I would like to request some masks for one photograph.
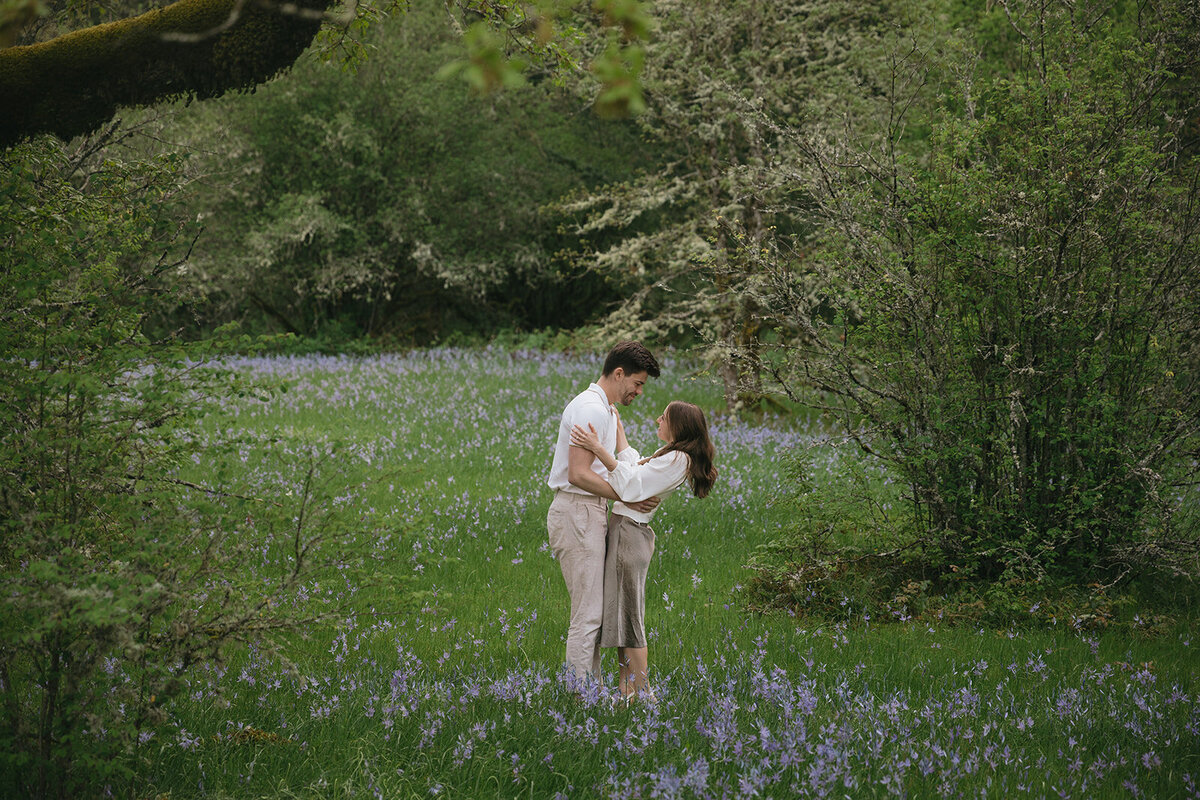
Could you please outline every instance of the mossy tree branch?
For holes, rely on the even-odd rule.
[[[180,0],[174,4],[130,18],[75,31],[39,44],[0,49],[0,146],[8,146],[35,134],[50,133],[65,139],[93,130],[116,114],[118,107],[140,107],[179,97],[207,98],[258,85],[290,66],[311,43],[332,0],[298,0],[282,4],[265,0]]]

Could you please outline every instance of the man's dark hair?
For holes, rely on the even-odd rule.
[[[660,374],[660,368],[658,362],[648,349],[639,342],[633,341],[623,341],[614,346],[607,356],[603,365],[602,376],[608,376],[618,368],[622,368],[626,375],[643,371],[647,373],[649,377],[657,378]]]

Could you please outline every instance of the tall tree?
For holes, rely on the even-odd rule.
[[[608,319],[612,330],[641,337],[672,329],[695,330],[707,341],[723,378],[730,407],[738,405],[741,390],[756,391],[755,355],[761,331],[749,273],[726,270],[729,255],[740,252],[732,228],[752,247],[779,229],[788,233],[796,217],[782,210],[785,198],[803,189],[786,180],[780,165],[796,161],[794,139],[780,129],[802,127],[811,116],[854,114],[851,102],[878,79],[882,46],[905,16],[899,4],[882,0],[865,4],[833,0],[721,0],[661,0],[653,5],[654,35],[647,45],[643,76],[648,110],[638,119],[645,135],[668,152],[668,163],[633,180],[568,198],[557,206],[569,218],[568,228],[584,239],[578,259],[621,282],[629,298]]]

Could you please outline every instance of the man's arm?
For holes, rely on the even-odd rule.
[[[570,446],[568,456],[568,481],[574,486],[592,494],[612,500],[620,499],[608,482],[592,471],[591,466],[595,458],[591,452],[581,447]]]
[[[608,482],[590,469],[595,456],[589,451],[576,445],[569,448],[568,479],[571,484],[592,494],[612,500],[620,501],[619,497]],[[645,513],[653,511],[662,500],[656,496],[642,501],[625,504],[634,510]]]

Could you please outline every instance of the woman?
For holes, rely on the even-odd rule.
[[[625,505],[657,496],[662,500],[687,480],[697,498],[707,496],[718,474],[713,462],[715,452],[702,409],[690,403],[675,400],[658,417],[657,437],[666,444],[644,460],[627,442],[623,426],[618,418],[616,457],[600,444],[594,428],[586,431],[576,424],[571,431],[571,444],[591,451],[609,471],[608,482],[622,502],[615,502],[607,530],[604,587],[604,612],[601,633],[601,647],[617,647],[620,670],[620,689],[627,702],[643,692],[654,698],[647,688],[648,654],[644,627],[645,581],[656,538],[648,524],[654,512],[638,512]]]

